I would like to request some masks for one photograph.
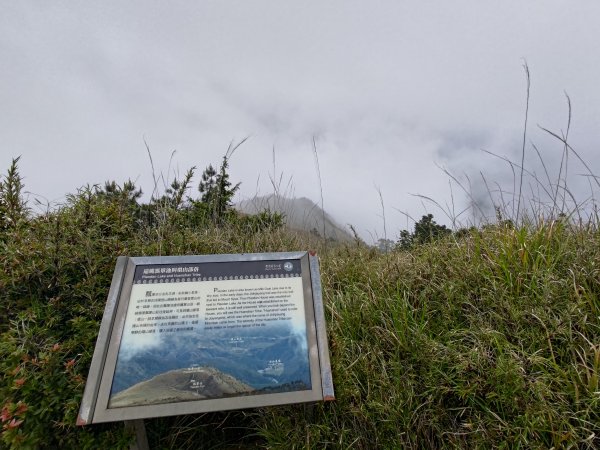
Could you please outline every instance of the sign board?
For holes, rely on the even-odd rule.
[[[78,417],[78,425],[115,421],[333,399],[334,395],[325,326],[318,261],[314,252],[159,257],[119,257],[116,266]]]

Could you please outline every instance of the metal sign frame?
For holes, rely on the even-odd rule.
[[[296,403],[334,400],[334,394],[324,314],[318,258],[314,252],[284,252],[276,253],[182,256],[148,257],[118,257],[84,392],[77,421],[78,425],[115,421],[127,421],[146,418]],[[300,265],[299,275],[302,279],[302,289],[310,380],[310,389],[283,392],[259,393],[248,395],[232,395],[220,398],[210,398],[133,406],[108,407],[129,305],[137,269],[148,266],[155,267],[188,264],[200,266],[213,263],[223,263],[224,269],[229,262],[241,266],[265,262],[283,262],[297,261]],[[268,285],[269,279],[257,281]],[[243,283],[241,276],[237,283]]]

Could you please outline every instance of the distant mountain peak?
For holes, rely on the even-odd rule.
[[[283,214],[285,217],[285,223],[290,229],[317,233],[322,236],[324,232],[326,238],[338,241],[350,241],[354,238],[326,212],[311,200],[305,197],[291,198],[275,194],[271,194],[263,196],[258,196],[238,202],[234,207],[239,211],[246,214],[256,214],[266,210]]]

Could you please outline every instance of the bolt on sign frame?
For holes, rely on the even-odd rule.
[[[77,421],[78,425],[107,422],[295,403],[335,400],[326,331],[318,258],[314,252],[284,252],[276,253],[150,257],[118,257]]]

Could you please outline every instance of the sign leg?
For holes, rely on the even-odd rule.
[[[137,419],[139,420],[125,421],[125,427],[134,431],[135,433],[135,439],[130,446],[130,450],[149,450],[149,446],[145,427],[143,419]]]

